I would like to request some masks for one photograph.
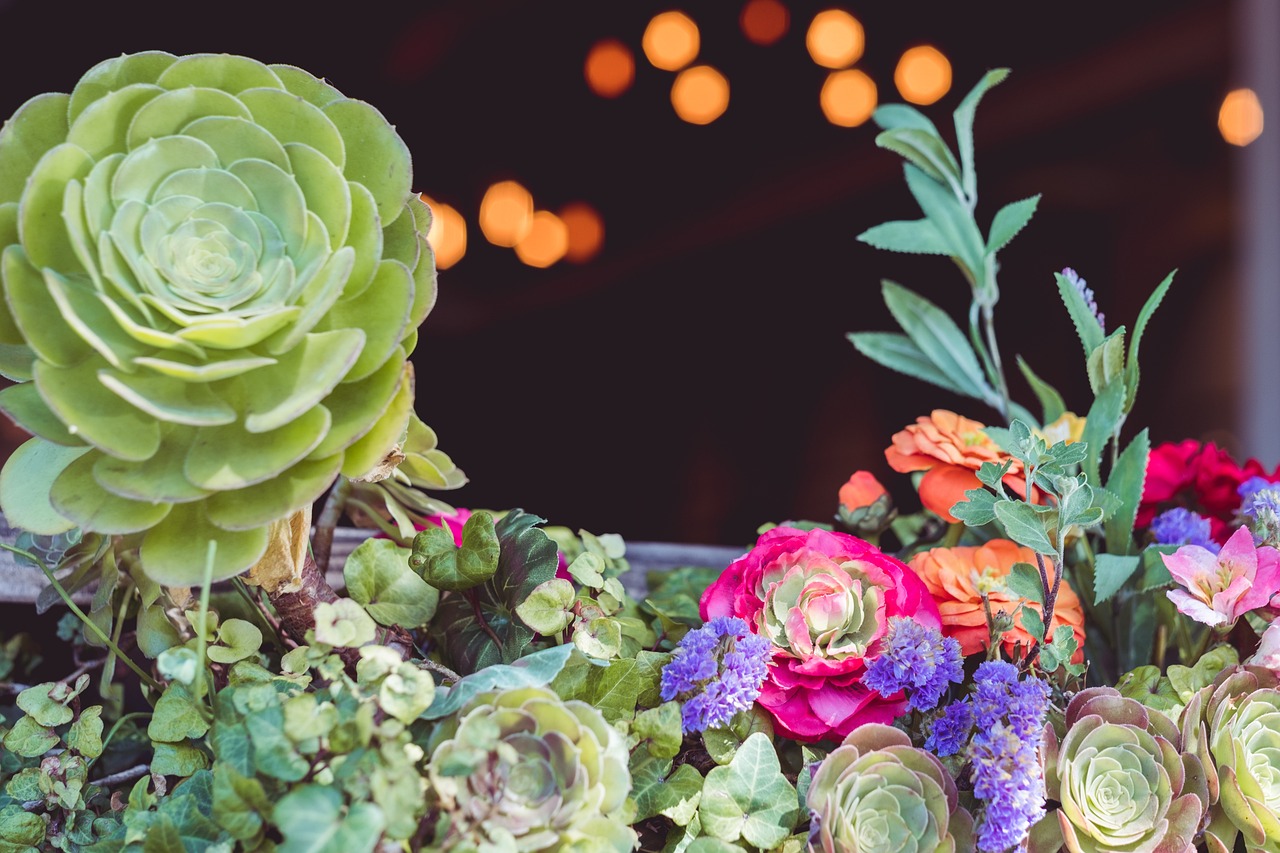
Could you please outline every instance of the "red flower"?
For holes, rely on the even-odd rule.
[[[878,657],[889,618],[903,615],[933,628],[940,628],[938,609],[926,586],[909,567],[857,537],[818,529],[807,531],[778,526],[762,535],[753,549],[730,565],[702,596],[700,609],[703,620],[724,616],[744,618],[752,631],[768,638],[774,646],[773,659],[757,702],[772,716],[779,734],[809,742],[827,737],[839,740],[863,723],[889,723],[907,707],[900,693],[888,698],[861,684],[867,664]]]
[[[1146,529],[1157,514],[1174,506],[1184,506],[1210,518],[1213,539],[1224,544],[1231,534],[1241,501],[1238,491],[1241,484],[1252,477],[1261,476],[1273,481],[1280,480],[1280,470],[1268,475],[1258,460],[1250,459],[1242,465],[1237,464],[1228,453],[1211,442],[1203,443],[1191,439],[1176,443],[1167,443],[1154,448],[1150,453],[1143,497],[1137,516],[1137,527]]]

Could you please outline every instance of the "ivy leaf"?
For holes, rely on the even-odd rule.
[[[228,664],[238,662],[256,654],[262,643],[263,638],[261,630],[255,625],[242,619],[230,618],[218,626],[218,639],[220,644],[207,646],[207,654],[210,660],[216,663]]]
[[[462,594],[453,593],[443,599],[432,627],[455,670],[463,674],[469,674],[497,663],[514,663],[535,636],[535,631],[520,620],[515,611],[539,585],[555,577],[558,562],[556,545],[544,532],[536,527],[544,519],[513,509],[497,523],[495,530],[500,549],[496,570],[488,580]]]
[[[564,630],[573,618],[571,609],[576,598],[574,587],[570,582],[562,578],[553,578],[536,587],[527,599],[516,607],[516,613],[524,623],[543,636],[552,636]]]
[[[214,820],[236,839],[246,841],[255,837],[263,825],[264,816],[270,816],[273,806],[260,780],[242,775],[229,765],[219,761],[213,767],[212,812]]]
[[[1037,567],[1025,562],[1019,562],[1014,564],[1006,579],[1006,583],[1010,591],[1020,598],[1043,604],[1043,584]]]
[[[500,538],[492,514],[477,510],[464,523],[461,547],[455,546],[452,534],[444,528],[432,528],[419,532],[415,538],[409,564],[413,569],[421,571],[424,581],[440,590],[455,591],[470,589],[490,579],[499,568]]]
[[[781,772],[777,753],[769,737],[758,731],[749,737],[738,750],[729,765],[711,769],[705,780],[699,814],[704,832],[717,839],[731,843],[741,839],[758,848],[768,850],[780,844],[791,832],[799,813],[795,790]]]
[[[425,720],[436,720],[455,713],[479,694],[493,690],[503,690],[524,687],[542,687],[551,683],[564,668],[574,650],[571,645],[561,645],[530,654],[509,665],[501,664],[489,667],[463,678],[448,688],[438,688],[433,703],[422,716]]]
[[[568,567],[568,571],[572,578],[585,587],[595,590],[601,589],[604,584],[604,578],[602,572],[604,565],[604,560],[598,555],[587,550],[575,557]]]
[[[39,848],[46,841],[46,824],[39,814],[25,811],[19,804],[9,804],[0,809],[0,844],[6,849],[18,851]]]
[[[4,736],[3,741],[4,747],[20,756],[31,758],[41,756],[59,743],[59,737],[50,728],[40,725],[33,717],[23,715]]]
[[[1094,588],[1095,604],[1100,604],[1115,594],[1134,573],[1137,569],[1140,561],[1138,556],[1129,556],[1110,554],[1098,554],[1095,559],[1095,571]]]
[[[903,253],[950,256],[952,251],[936,227],[927,219],[904,221],[889,221],[873,227],[858,235],[857,239],[877,249]]]
[[[630,795],[637,807],[636,822],[643,821],[656,815],[659,811],[658,804],[662,789],[671,770],[673,762],[670,757],[664,758],[653,755],[648,744],[641,744],[631,754],[629,764],[632,785]]]
[[[1067,411],[1065,403],[1060,393],[1052,386],[1039,377],[1019,354],[1017,358],[1017,363],[1024,377],[1028,382],[1040,403],[1042,408],[1043,424],[1051,424]]]
[[[1119,505],[1115,512],[1109,515],[1105,527],[1107,550],[1113,554],[1129,554],[1133,552],[1132,532],[1144,489],[1150,446],[1148,430],[1143,429],[1120,454],[1107,479],[1106,490],[1119,498]]]
[[[998,211],[991,226],[986,245],[986,254],[991,255],[1003,249],[1032,218],[1041,196],[1037,195],[1008,204]]]
[[[84,709],[72,724],[65,738],[67,747],[88,759],[96,759],[102,754],[103,748],[102,736],[104,727],[102,718],[103,706],[95,705]]]
[[[972,348],[965,335],[947,314],[928,300],[893,282],[885,280],[882,284],[883,298],[894,318],[920,350],[936,367],[960,386],[963,394],[995,404],[1000,401],[988,384]]]
[[[641,694],[645,687],[645,681],[635,659],[619,659],[613,661],[606,667],[592,667],[587,677],[588,702],[597,708],[606,721],[613,723],[633,717]]]
[[[974,396],[954,379],[942,370],[906,335],[889,332],[857,332],[846,335],[860,353],[883,366],[951,392],[967,396]]]
[[[758,706],[753,706],[749,711],[736,713],[727,726],[706,729],[703,734],[704,745],[708,753],[717,764],[723,765],[729,764],[742,744],[753,734],[760,732],[772,738],[774,733],[772,721]]]
[[[590,658],[601,660],[610,660],[619,656],[621,652],[622,638],[621,625],[618,620],[608,617],[599,617],[577,625],[573,633],[573,643],[581,651]]]
[[[59,683],[44,683],[22,690],[17,697],[17,706],[42,726],[51,727],[59,726],[71,721],[75,714],[67,704],[72,696],[66,685]]]
[[[658,799],[659,813],[669,818],[679,826],[688,826],[697,816],[705,780],[699,771],[691,764],[683,764],[670,775],[660,790]]]
[[[673,758],[679,752],[683,739],[682,723],[680,703],[672,701],[637,714],[631,732],[639,738],[650,742],[649,748],[652,754],[660,758]]]
[[[150,770],[154,775],[188,777],[208,767],[208,758],[205,753],[190,743],[158,743],[154,744],[154,752]]]
[[[281,853],[371,853],[375,848],[385,825],[384,813],[376,805],[366,802],[354,803],[344,815],[342,794],[333,788],[314,784],[307,784],[294,789],[277,803],[272,814],[272,820],[284,837],[284,842],[276,849]]]
[[[174,743],[184,741],[189,738],[200,738],[208,732],[209,724],[201,714],[199,706],[187,686],[179,682],[171,683],[156,703],[147,731],[148,737],[157,742]]]
[[[367,539],[354,549],[345,562],[343,572],[348,594],[361,605],[377,623],[388,626],[397,625],[410,630],[427,624],[436,613],[440,593],[409,567],[408,558],[411,552],[388,539]]]

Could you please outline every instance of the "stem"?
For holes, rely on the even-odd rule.
[[[345,508],[352,486],[351,481],[345,477],[339,476],[331,488],[326,498],[323,510],[315,526],[315,532],[312,539],[312,553],[317,565],[327,568],[331,555],[334,531]]]
[[[965,530],[965,525],[961,523],[950,524],[943,538],[939,544],[939,547],[951,548],[957,546]]]
[[[350,496],[346,502],[351,506],[362,510],[379,529],[382,533],[402,547],[411,547],[411,541],[401,536],[399,529],[382,518],[372,506],[364,501]]]
[[[999,382],[998,374],[989,354],[986,345],[983,340],[980,328],[980,304],[976,299],[971,302],[969,317],[969,335],[971,344],[981,360],[984,371],[993,386],[997,386]]]
[[[209,689],[207,654],[207,635],[209,627],[208,613],[214,561],[216,556],[217,543],[211,539],[207,549],[200,600],[201,625],[196,637],[196,651],[199,667],[198,672],[199,684],[195,695],[200,698],[208,693],[212,705],[212,693]]]
[[[1059,592],[1062,576],[1062,568],[1056,568],[1054,580],[1051,588],[1048,581],[1047,568],[1044,555],[1037,553],[1036,557],[1044,594],[1043,614],[1042,618],[1045,638],[1051,640],[1052,632],[1052,622],[1057,596]],[[1042,645],[1041,641],[1036,641],[1021,664],[1024,670],[1029,668],[1039,654]],[[1059,556],[1059,565],[1062,560]]]
[[[432,660],[424,658],[418,662],[424,669],[441,674],[448,680],[455,682],[461,680],[461,676],[449,668]]]
[[[290,648],[296,648],[297,644],[292,642],[289,638],[281,636],[282,632],[279,621],[270,614],[259,597],[250,592],[242,580],[233,577],[232,584],[237,591],[262,618],[269,629],[270,639],[278,651],[283,652]]]
[[[496,634],[485,618],[481,610],[477,597],[468,590],[462,593],[471,605],[474,614],[479,624],[484,631],[494,642],[500,649],[503,645],[502,641]]]
[[[107,747],[123,724],[129,720],[153,716],[150,712],[133,712],[122,716],[115,722],[103,740],[103,754],[105,754]],[[96,759],[88,763],[91,767]]]
[[[25,558],[40,568],[52,586],[66,605],[99,640],[132,670],[151,689],[162,692],[163,688],[160,684],[120,650],[118,646],[82,611],[45,563],[36,555],[0,541],[0,547]]]
[[[994,328],[993,305],[983,304],[982,310],[983,325],[991,358],[998,381],[997,390],[1000,395],[1002,403],[1000,414],[1008,423],[1012,422],[1010,410],[1010,399],[1007,381],[1005,377],[1002,362]]]

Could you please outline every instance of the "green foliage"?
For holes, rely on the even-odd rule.
[[[777,754],[768,735],[757,732],[746,739],[728,765],[714,768],[707,773],[698,813],[704,830],[710,837],[734,843],[740,839],[759,848],[770,849],[781,843],[791,833],[799,812],[794,788],[781,772]]]
[[[409,567],[410,552],[385,539],[368,539],[355,548],[348,557],[343,572],[348,594],[376,621],[383,625],[397,625],[411,629],[429,624],[438,604],[439,592]]]
[[[457,591],[466,590],[488,581],[499,568],[500,543],[493,516],[486,512],[475,512],[464,524],[461,548],[454,545],[452,534],[446,529],[435,526],[419,532],[415,538],[409,565],[421,572],[423,579],[432,586],[443,591]]]

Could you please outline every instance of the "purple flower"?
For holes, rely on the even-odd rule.
[[[1168,510],[1157,516],[1151,523],[1150,530],[1157,544],[1180,545],[1196,545],[1217,553],[1220,547],[1212,538],[1210,520],[1187,509],[1179,507]]]
[[[727,725],[736,713],[750,709],[758,696],[766,675],[772,647],[766,638],[750,632],[745,621],[735,617],[720,617],[689,633],[681,641],[672,659],[662,670],[660,694],[664,701],[679,699],[682,703],[682,720],[684,732],[694,732]]]
[[[1073,269],[1068,267],[1062,270],[1062,276],[1080,293],[1089,309],[1093,314],[1101,328],[1105,333],[1105,315],[1098,310],[1093,291],[1087,287],[1087,282]]]
[[[958,753],[967,745],[975,720],[973,709],[969,701],[965,699],[948,705],[940,716],[934,720],[924,745],[926,749],[933,751],[937,755],[943,757]]]
[[[881,655],[869,665],[862,679],[862,684],[887,697],[901,691],[906,691],[910,708],[927,712],[936,707],[952,681],[958,683],[963,680],[963,666],[961,648],[957,640],[943,637],[938,629],[925,626],[910,618],[892,617],[889,622]]]
[[[1266,478],[1261,476],[1254,476],[1247,479],[1239,485],[1237,491],[1242,500],[1242,504],[1247,503],[1254,494],[1264,489],[1272,488],[1274,484]]]

